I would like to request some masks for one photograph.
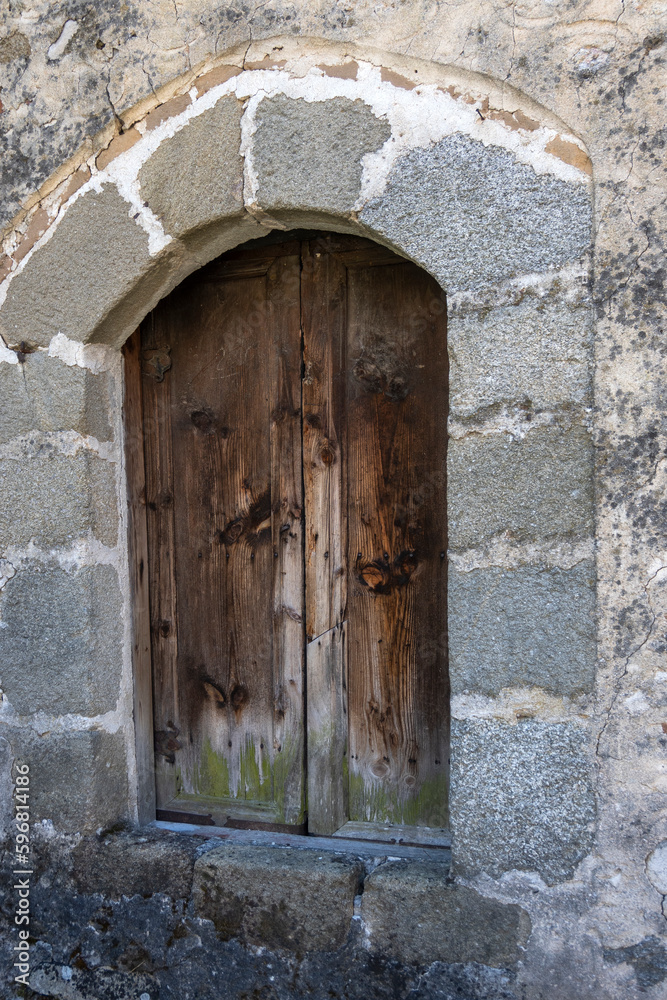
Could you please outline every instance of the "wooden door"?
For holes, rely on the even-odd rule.
[[[447,821],[448,723],[445,496],[447,393],[446,313],[442,291],[424,271],[366,240],[305,233],[300,238],[236,251],[207,266],[178,288],[148,317],[126,354],[129,412],[142,412],[148,576],[158,809],[163,814],[208,814],[216,824],[292,827],[325,834],[381,836],[399,827],[443,829]],[[141,489],[129,491],[141,507]]]

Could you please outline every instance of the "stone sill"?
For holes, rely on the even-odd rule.
[[[258,948],[302,958],[308,955],[328,955],[334,967],[343,954],[389,958],[407,967],[429,967],[433,962],[472,963],[508,970],[520,960],[531,931],[530,917],[520,906],[499,901],[451,879],[448,850],[422,848],[257,831],[221,829],[160,822],[138,829],[110,831],[85,837],[74,847],[57,839],[45,841],[40,866],[49,884],[47,895],[51,907],[56,871],[63,912],[84,912],[86,927],[95,911],[129,913],[143,927],[143,911],[158,906],[160,918],[184,923],[178,933],[199,949],[207,939],[203,961],[222,955],[227,945],[248,950],[248,962]],[[129,927],[127,933],[136,936],[137,927]]]
[[[352,855],[363,858],[395,858],[439,862],[448,870],[451,865],[451,851],[449,847],[409,845],[394,841],[386,842],[338,837],[325,837],[218,827],[160,821],[155,821],[150,828],[198,837],[219,839],[226,844],[306,850]]]

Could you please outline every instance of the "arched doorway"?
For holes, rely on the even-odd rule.
[[[367,239],[296,231],[273,235],[226,254],[189,278],[147,317],[126,353],[129,383],[140,390],[143,432],[127,439],[143,445],[158,815],[209,816],[216,825],[278,826],[318,833],[381,836],[402,827],[406,837],[434,839],[447,826],[448,706],[446,599],[446,482],[447,353],[445,296],[427,273]]]

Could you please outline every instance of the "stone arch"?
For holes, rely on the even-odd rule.
[[[590,243],[592,166],[581,141],[550,113],[515,92],[508,94],[488,78],[413,61],[400,63],[376,53],[363,57],[339,46],[280,40],[266,43],[266,56],[241,67],[222,63],[199,76],[174,83],[171,98],[147,111],[141,107],[123,117],[131,126],[64,178],[9,229],[0,276],[0,330],[8,344],[19,338],[44,346],[58,333],[81,342],[120,343],[153,304],[192,270],[238,243],[276,227],[312,226],[357,232],[392,246],[432,272],[448,293],[482,288],[519,275],[539,273],[582,260]]]
[[[1,361],[17,366],[26,348],[92,371],[102,366],[99,344],[116,351],[155,303],[190,273],[226,250],[275,228],[307,227],[357,233],[391,247],[428,270],[449,295],[451,364],[450,541],[453,580],[451,654],[454,713],[453,815],[459,870],[531,867],[551,878],[565,877],[584,850],[593,801],[587,776],[586,737],[572,700],[591,689],[595,659],[592,631],[592,454],[587,414],[591,404],[591,314],[588,289],[592,166],[581,141],[544,108],[486,77],[330,43],[275,39],[240,64],[223,59],[171,85],[160,101],[125,114],[125,130],[63,178],[61,172],[6,237],[0,293]],[[501,801],[490,821],[477,807],[480,800],[497,793],[487,769],[497,753],[524,793]],[[555,753],[565,764],[546,790],[542,778]],[[81,699],[74,711],[82,718],[104,714]],[[524,766],[530,746],[543,747],[543,760]],[[486,606],[503,625],[485,627],[480,609]],[[78,488],[90,497],[93,472],[85,470]],[[121,676],[114,712],[128,704]],[[526,838],[505,836],[512,823],[529,831]],[[103,460],[99,447],[90,467]],[[81,523],[95,534],[91,517]]]

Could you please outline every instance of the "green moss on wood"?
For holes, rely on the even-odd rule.
[[[230,762],[226,755],[215,751],[209,739],[205,740],[198,765],[193,769],[192,786],[195,796],[232,802],[241,802],[274,805],[276,812],[275,821],[298,825],[305,819],[305,792],[303,780],[303,743],[300,735],[286,740],[281,750],[276,754],[272,765],[266,746],[260,745],[258,756],[254,739],[248,735],[238,760],[239,778],[236,789],[232,784]]]
[[[384,823],[413,826],[425,826],[439,828],[446,826],[448,821],[448,781],[445,775],[425,780],[415,795],[408,796],[378,783],[367,785],[361,775],[349,773],[349,789],[350,819],[354,821]]]
[[[198,767],[196,764],[193,774],[193,788],[197,794],[217,798],[225,799],[230,798],[230,775],[228,763],[224,756],[215,752],[208,737],[203,745]]]

